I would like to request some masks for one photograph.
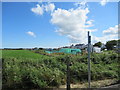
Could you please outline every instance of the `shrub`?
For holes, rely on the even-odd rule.
[[[70,71],[71,83],[83,82],[87,81],[88,77],[88,64],[87,54],[83,55],[76,55],[66,54],[62,54],[55,56],[42,55],[40,54],[25,50],[18,51],[12,50],[6,50],[8,51],[3,51],[3,59],[2,57],[3,65],[3,87],[5,87],[5,86],[17,88],[18,87],[26,88],[31,87],[37,88],[52,87],[60,87],[58,86],[66,83],[66,72],[68,60],[70,61]],[[91,54],[91,76],[92,80],[97,80],[109,78],[115,78],[119,79],[119,78],[118,74],[120,73],[118,69],[119,66],[118,61],[118,54],[112,51],[108,51],[110,52],[97,53]]]

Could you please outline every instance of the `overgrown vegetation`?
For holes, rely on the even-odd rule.
[[[44,55],[39,54],[39,52],[43,52],[44,53],[43,51],[39,51],[38,53],[35,53],[31,51],[25,50],[4,50],[2,51],[3,57],[2,55],[3,69],[3,88],[27,88],[43,88],[54,87],[58,87],[61,85],[66,83],[66,64],[68,59],[67,58],[69,55],[71,64],[70,69],[71,83],[86,82],[88,77],[87,64],[87,54],[81,55],[75,55],[61,54],[54,56],[56,55]],[[91,68],[92,80],[99,80],[109,78],[114,78],[119,79],[118,73],[118,54],[112,51],[108,51],[110,52],[97,53],[91,54]]]

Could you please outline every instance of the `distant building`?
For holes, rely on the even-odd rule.
[[[93,47],[93,52],[100,53],[101,53],[101,48],[97,47]]]
[[[78,44],[74,45],[71,45],[70,48],[74,49],[78,49],[87,51],[88,49],[88,43],[87,45],[83,44]],[[93,45],[90,45],[90,51],[93,52]]]
[[[76,44],[74,47],[72,44],[72,48],[80,49],[84,49],[87,48],[87,45],[83,44]]]
[[[36,47],[31,50],[38,50],[40,49]]]

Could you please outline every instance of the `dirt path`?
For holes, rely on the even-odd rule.
[[[91,83],[91,87],[94,88],[99,88],[104,87],[105,89],[105,86],[108,86],[116,82],[118,80],[114,79],[106,79],[106,80],[92,81]],[[76,84],[71,84],[71,88],[87,88],[88,87],[88,83],[80,83]],[[66,85],[62,85],[58,88],[66,88]],[[113,87],[115,87],[114,85]]]
[[[120,84],[114,84],[116,85],[112,85],[105,87],[102,88],[119,88],[120,90]]]

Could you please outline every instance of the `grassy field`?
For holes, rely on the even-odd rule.
[[[34,51],[24,50],[3,50],[2,52],[3,70],[3,87],[11,88],[9,87],[16,88],[41,88],[58,87],[66,84],[66,66],[67,60],[70,60],[71,64],[70,69],[71,82],[72,84],[81,83],[86,83],[87,81],[88,74],[87,69],[87,54],[85,55],[70,55],[62,54],[56,56],[52,55],[44,55],[40,53],[34,53]],[[98,53],[91,54],[91,67],[92,81],[102,80],[107,79],[118,79],[118,55],[116,52],[110,51],[106,53],[102,53],[96,54]]]
[[[0,60],[2,57],[2,50],[0,50]]]
[[[2,53],[3,53],[2,57],[5,58],[11,58],[12,57],[22,59],[39,59],[45,56],[29,51],[27,50],[3,50]]]

